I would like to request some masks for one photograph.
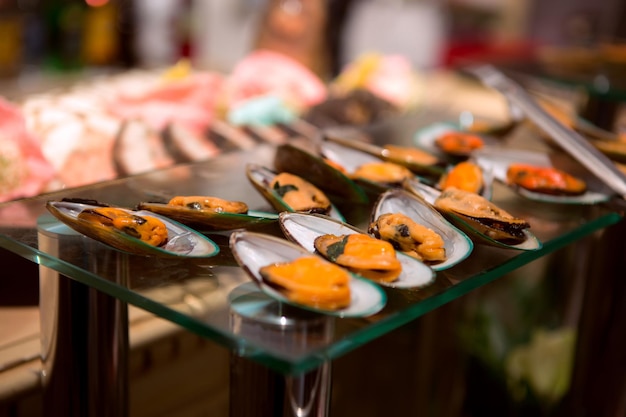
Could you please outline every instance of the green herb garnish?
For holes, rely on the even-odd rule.
[[[326,257],[333,262],[335,262],[339,256],[343,254],[345,250],[345,246],[347,245],[349,236],[344,236],[341,241],[332,244],[328,246],[327,250]]]
[[[278,182],[274,185],[273,189],[280,197],[284,197],[284,195],[291,191],[297,191],[298,189],[297,187],[291,184],[288,184],[283,186],[278,183]]]

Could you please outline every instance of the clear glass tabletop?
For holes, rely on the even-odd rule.
[[[564,205],[527,200],[500,183],[495,185],[493,201],[505,209],[528,220],[534,233],[544,245],[540,250],[526,252],[477,244],[468,258],[450,269],[437,272],[433,283],[421,289],[385,289],[387,304],[379,313],[364,318],[340,318],[320,315],[278,303],[257,290],[251,280],[237,264],[228,247],[229,232],[205,233],[221,247],[217,257],[173,259],[127,254],[78,234],[53,218],[44,207],[47,201],[70,197],[93,199],[117,206],[133,207],[140,202],[166,198],[175,195],[210,195],[247,202],[251,209],[272,211],[268,204],[253,187],[245,176],[245,165],[250,162],[272,166],[276,147],[260,145],[252,151],[225,153],[211,160],[185,165],[74,189],[69,189],[0,205],[0,246],[40,265],[177,324],[190,331],[215,341],[241,355],[283,373],[299,373],[315,368],[387,333],[430,311],[506,274],[517,268],[621,220],[621,215],[608,205]],[[428,117],[417,116],[383,132],[398,143],[409,143],[416,128],[431,122]],[[366,205],[346,214],[351,224],[361,225],[368,220],[370,207]],[[535,138],[531,129],[513,136],[526,147]],[[275,224],[263,226],[259,231],[281,236],[280,228]],[[14,273],[2,279],[20,279]]]

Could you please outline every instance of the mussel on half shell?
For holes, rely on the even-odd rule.
[[[424,241],[431,236],[429,232],[423,237],[418,236],[414,243],[420,245],[424,242],[426,243],[425,248],[417,248],[419,254],[421,249],[426,250],[425,258],[431,258],[423,260],[434,270],[438,271],[450,268],[467,258],[473,249],[473,243],[467,235],[449,222],[429,203],[405,190],[397,189],[392,189],[380,195],[371,214],[369,233],[379,237],[381,233],[379,222],[385,216],[398,216],[406,217],[421,226],[437,234],[443,241],[441,245],[437,238],[429,242]],[[407,234],[409,228],[401,227],[408,222],[404,221],[396,225],[400,234]],[[445,254],[445,260],[438,257],[441,253]]]
[[[277,219],[277,214],[250,210],[246,203],[239,201],[228,200],[212,196],[177,196],[170,199],[167,203],[151,202],[142,202],[137,205],[137,209],[151,211],[180,222],[200,231],[211,231],[230,230],[243,227],[247,227],[275,223]]]
[[[261,233],[240,230],[232,233],[229,242],[230,248],[237,262],[264,293],[276,299],[305,309],[341,317],[360,317],[372,315],[380,311],[386,303],[386,296],[382,289],[372,282],[345,271],[348,275],[349,297],[349,303],[343,308],[333,302],[321,304],[316,301],[314,292],[312,300],[310,292],[306,287],[294,297],[292,291],[301,285],[286,282],[289,278],[283,275],[273,282],[268,277],[276,272],[273,266],[278,265],[291,269],[291,273],[301,274],[300,268],[306,268],[319,264],[336,266],[296,244],[287,240],[274,236]],[[319,278],[319,272],[310,275],[305,272],[305,280]],[[313,261],[307,260],[314,257]],[[305,258],[304,262],[298,261]]]
[[[332,262],[373,281],[387,283],[396,281],[401,273],[402,265],[396,256],[396,252],[390,243],[364,234],[347,234],[343,235],[325,234],[314,239],[314,245],[318,253]]]
[[[279,224],[285,236],[290,240],[312,253],[322,252],[318,249],[328,243],[332,244],[334,238],[327,238],[331,235],[343,238],[353,234],[369,237],[366,232],[348,224],[326,216],[313,214],[282,212],[279,216]],[[395,256],[402,266],[398,278],[392,281],[378,280],[374,278],[378,284],[388,287],[399,288],[415,288],[422,287],[431,283],[435,275],[434,270],[422,262],[405,254],[396,252]],[[360,256],[350,255],[357,262],[351,266],[360,265],[367,265],[361,269],[370,269],[372,262],[367,252],[362,252]],[[317,239],[326,235],[322,241]],[[331,255],[331,258],[337,256]]]
[[[365,204],[369,201],[368,197],[361,187],[348,177],[341,167],[324,158],[313,150],[306,149],[303,147],[289,143],[277,147],[274,162],[274,167],[280,172],[289,172],[306,179],[325,192],[332,201],[347,202],[351,204]]]
[[[343,220],[343,217],[327,197],[325,193],[303,178],[293,174],[285,172],[278,173],[262,166],[250,163],[246,167],[246,175],[252,184],[261,194],[278,212],[287,211],[325,214]]]
[[[440,196],[434,201],[434,206],[443,213],[452,217],[460,219],[468,223],[476,230],[493,240],[510,245],[517,245],[527,240],[529,235],[525,232],[531,227],[525,219],[515,217],[488,200],[477,194],[457,189],[452,187],[441,192]]]
[[[174,257],[207,257],[216,255],[219,251],[219,247],[212,241],[203,235],[190,228],[171,219],[149,211],[141,210],[132,210],[119,207],[115,207],[89,200],[74,200],[48,201],[45,206],[53,216],[76,231],[86,236],[128,253],[146,255],[154,255]]]
[[[402,166],[416,174],[433,175],[440,175],[444,169],[444,163],[435,155],[417,147],[403,146],[392,144],[386,144],[381,146],[368,142],[350,137],[345,134],[338,134],[328,130],[324,136],[326,142],[332,142],[342,146],[363,152],[387,162]]]
[[[581,195],[587,191],[587,185],[585,181],[557,168],[552,167],[521,163],[513,163],[508,166],[506,174],[507,183],[514,186],[518,186],[534,192],[555,195],[561,195],[572,196]]]
[[[320,144],[320,152],[322,156],[343,171],[347,177],[351,179],[363,189],[367,195],[373,198],[391,187],[396,187],[401,185],[404,179],[415,176],[409,169],[401,165],[390,162],[384,161],[377,157],[357,149],[355,149],[333,142],[325,141]]]
[[[442,175],[437,185],[442,190],[452,187],[479,194],[481,193],[486,185],[486,183],[482,168],[477,164],[469,160],[467,161],[463,161],[453,166]]]
[[[595,204],[607,201],[610,197],[610,193],[604,184],[600,182],[581,167],[576,161],[564,154],[553,153],[549,154],[540,152],[516,149],[501,149],[488,147],[475,153],[472,158],[484,169],[492,173],[494,179],[509,186],[520,195],[530,200],[545,202],[568,204]]]

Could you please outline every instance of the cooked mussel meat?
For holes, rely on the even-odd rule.
[[[270,188],[283,199],[284,202],[296,211],[304,211],[314,213],[327,214],[331,208],[331,202],[323,192],[312,184],[300,177],[286,172],[283,172],[276,175],[270,184]]]
[[[376,183],[393,184],[401,184],[405,179],[413,177],[413,173],[406,167],[390,162],[370,162],[361,165],[349,176],[354,179],[364,180]]]
[[[436,138],[434,142],[437,147],[447,154],[458,156],[467,156],[473,151],[482,148],[484,145],[484,140],[479,136],[473,133],[458,131],[447,131]]]
[[[405,253],[419,260],[429,263],[436,263],[445,261],[446,257],[445,244],[443,238],[435,231],[427,227],[416,222],[406,215],[399,213],[385,213],[380,216],[373,222],[369,225],[368,232],[377,238],[391,243],[395,249]]]
[[[159,246],[167,243],[168,233],[165,224],[160,220],[151,216],[139,216],[117,208],[109,207],[99,207],[82,210],[78,215],[78,219],[85,220],[100,226],[112,227],[153,246]]]
[[[509,243],[516,243],[523,242],[526,238],[524,230],[529,228],[530,226],[526,220],[515,217],[480,195],[452,187],[443,191],[434,202],[434,206],[439,210],[445,214],[456,216],[467,222],[476,230],[494,240]]]
[[[464,161],[455,165],[444,174],[440,179],[438,183],[438,187],[443,190],[453,187],[463,190],[475,193],[480,193],[484,186],[484,179],[482,169],[476,163],[469,161]]]
[[[347,307],[350,303],[351,299],[349,282],[350,278],[349,273],[344,269],[316,256],[302,256],[292,261],[275,263],[263,267],[258,271],[267,283],[283,293],[289,299],[294,302],[312,307],[335,310]]]
[[[388,242],[377,239],[365,234],[358,233],[343,235],[326,234],[317,237],[314,242],[314,246],[317,252],[332,262],[344,267],[351,271],[371,280],[383,282],[392,282],[396,280],[402,271],[402,266],[392,245]]]
[[[217,213],[225,213],[246,214],[248,211],[248,207],[246,203],[238,201],[232,201],[210,196],[176,196],[169,200],[168,205],[186,208],[196,210],[202,210]]]
[[[423,150],[413,147],[407,147],[388,144],[383,146],[381,153],[384,158],[391,162],[397,163],[402,165],[407,164],[417,164],[425,166],[430,166],[439,164],[439,159],[435,156]]]
[[[587,188],[585,181],[556,168],[539,166],[521,163],[510,164],[507,170],[506,177],[508,183],[534,192],[555,195],[580,195],[586,192]]]

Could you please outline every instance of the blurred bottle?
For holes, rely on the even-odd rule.
[[[0,77],[6,77],[15,75],[20,71],[22,52],[22,42],[23,20],[18,8],[16,0],[0,0]]]
[[[39,71],[45,58],[47,52],[46,25],[45,17],[42,11],[40,0],[20,1],[20,10],[23,21],[22,36],[22,70],[32,70]]]
[[[179,33],[179,14],[182,2],[178,0],[135,0],[135,22],[136,34],[134,48],[137,58],[137,64],[142,67],[151,68],[166,66],[174,64],[180,56],[180,47],[178,39]]]
[[[118,2],[114,0],[86,0],[87,7],[84,13],[84,27],[82,43],[82,59],[85,64],[91,66],[115,66],[118,62],[119,52],[119,40],[117,23],[119,18]]]
[[[327,4],[326,0],[269,0],[265,14],[260,23],[256,44],[256,48],[273,50],[291,57],[310,69],[322,78],[327,78],[330,72],[330,52],[327,46],[326,29],[328,15]]]
[[[83,1],[69,0],[42,0],[42,10],[45,17],[46,29],[46,37],[47,41],[46,46],[46,65],[49,69],[63,71],[76,70],[82,68],[83,64],[82,53],[82,40],[86,5]]]

